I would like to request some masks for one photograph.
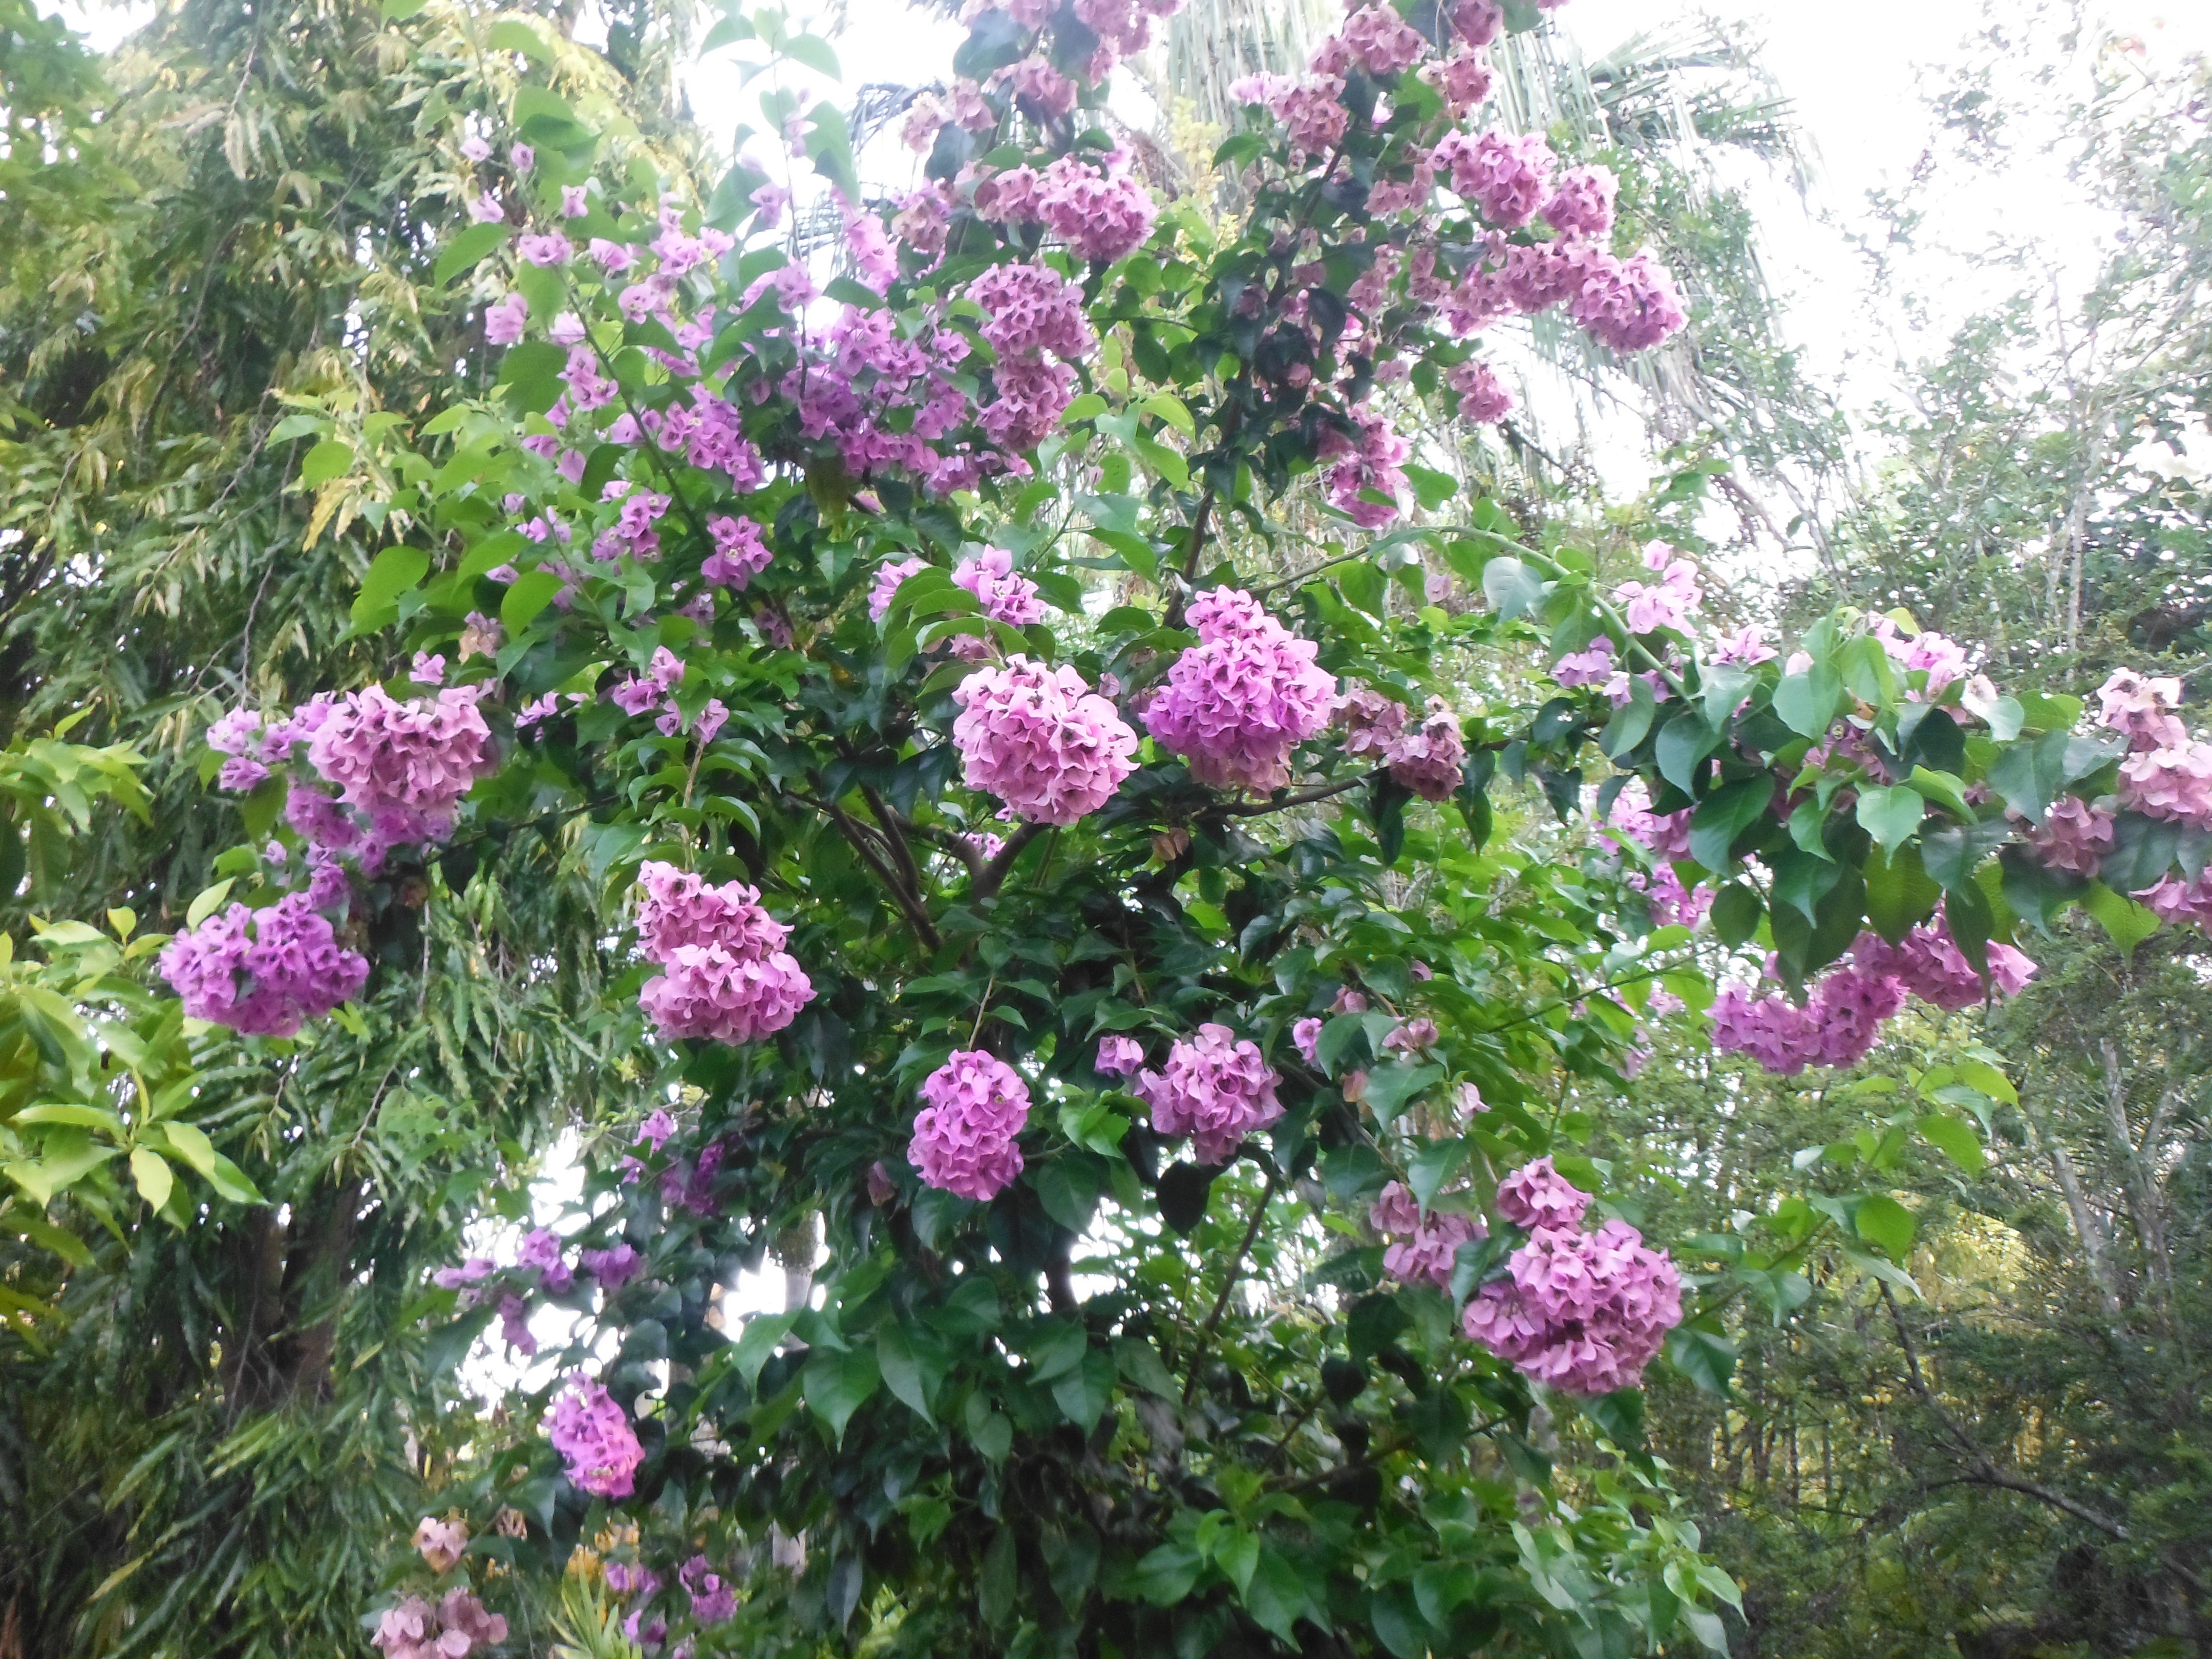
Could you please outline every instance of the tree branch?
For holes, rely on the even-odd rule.
[[[1998,1467],[1954,1415],[1937,1401],[1924,1378],[1917,1349],[1887,1283],[1877,1281],[1879,1291],[1888,1311],[1907,1363],[1909,1378],[1915,1392],[1943,1425],[1969,1466],[1966,1478],[1970,1483],[2021,1493],[2066,1514],[2119,1542],[2135,1542],[2135,1537],[2123,1522],[2100,1513],[2062,1492]],[[2152,1547],[2164,1567],[2200,1597],[2209,1593],[2204,1580],[2162,1547]]]
[[[1373,781],[1383,769],[1380,767],[1348,780],[1326,786],[1320,786],[1264,803],[1224,803],[1206,809],[1206,814],[1245,817],[1261,816],[1326,799],[1352,791]]]
[[[887,889],[927,949],[936,951],[943,941],[916,892],[908,890],[888,860],[889,843],[880,836],[831,801],[790,792],[794,799],[823,812],[845,837]]]
[[[1033,822],[1022,824],[1007,841],[998,856],[983,867],[972,884],[972,896],[978,901],[994,896],[1003,884],[1014,863],[1023,851],[1044,831],[1047,826]]]

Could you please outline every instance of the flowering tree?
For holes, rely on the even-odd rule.
[[[2072,698],[1998,694],[1961,647],[1899,618],[1838,611],[1782,652],[1703,625],[1697,561],[1655,541],[1630,577],[1607,538],[1522,526],[1415,458],[1420,422],[1498,420],[1510,402],[1479,353],[1485,330],[1554,311],[1617,353],[1651,347],[1686,320],[1671,282],[1614,225],[1613,178],[1485,123],[1486,47],[1540,6],[1355,10],[1300,76],[1243,83],[1249,124],[1221,148],[1251,206],[1231,228],[1156,201],[1104,125],[1104,84],[1158,14],[1111,0],[975,9],[951,86],[907,115],[927,183],[895,202],[864,201],[843,117],[774,89],[763,113],[835,204],[846,255],[834,276],[779,238],[793,185],[751,159],[691,202],[548,88],[527,84],[468,152],[482,187],[440,270],[480,282],[498,383],[422,423],[334,406],[299,415],[319,515],[388,532],[354,611],[357,630],[404,633],[392,682],[225,717],[208,737],[252,832],[236,885],[163,951],[162,969],[193,1016],[281,1039],[369,982],[362,920],[456,842],[555,821],[605,906],[578,952],[605,953],[617,991],[602,1018],[643,1082],[634,1118],[588,1149],[587,1219],[437,1275],[456,1350],[492,1323],[527,1352],[533,1306],[576,1314],[562,1376],[487,1469],[475,1515],[432,1517],[376,1643],[392,1659],[503,1642],[471,1571],[488,1558],[559,1573],[582,1541],[600,1571],[568,1618],[580,1648],[811,1652],[830,1631],[904,1652],[1467,1652],[1504,1639],[1553,1651],[1723,1644],[1717,1606],[1735,1597],[1639,1445],[1638,1379],[1657,1357],[1722,1387],[1727,1355],[1710,1308],[1776,1280],[1826,1231],[1882,1267],[1911,1237],[1886,1194],[1828,1194],[1765,1244],[1690,1273],[1634,1225],[1638,1172],[1594,1161],[1562,1085],[1632,1076],[1644,1021],[1712,1017],[1712,1040],[1779,1071],[1854,1060],[1910,996],[1954,1008],[2016,988],[2033,969],[2012,939],[2079,902],[2124,940],[2211,906],[2212,748],[2190,740],[2167,683],[2116,675],[2091,723]],[[1494,844],[1493,792],[1519,783],[1603,828],[1583,851]],[[717,1288],[773,1251],[811,1295],[731,1329]],[[1466,703],[1472,665],[1538,649],[1546,669],[1529,707]],[[827,48],[766,12],[721,26],[777,62],[823,64]],[[1553,1469],[1570,1410],[1610,1451],[1570,1478]],[[1974,1129],[1938,1110],[1896,1126],[1965,1157]]]

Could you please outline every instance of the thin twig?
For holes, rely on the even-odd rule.
[[[1201,1364],[1212,1334],[1223,1317],[1246,1258],[1255,1243],[1267,1209],[1281,1182],[1279,1172],[1272,1167],[1242,1242],[1229,1265],[1221,1291],[1210,1313],[1200,1330],[1182,1397],[1182,1404],[1187,1407],[1194,1396]]]

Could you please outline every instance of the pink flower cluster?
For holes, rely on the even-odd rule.
[[[758,905],[758,890],[734,882],[715,886],[664,862],[648,861],[640,872],[645,896],[639,907],[640,951],[665,970],[643,986],[638,1002],[663,1036],[736,1044],[757,1041],[787,1027],[815,994],[810,979],[782,947],[790,932]]]
[[[1690,809],[1667,814],[1654,813],[1644,784],[1634,779],[1617,795],[1607,819],[1611,830],[1646,849],[1658,860],[1668,863],[1689,859]]]
[[[1107,803],[1133,769],[1138,739],[1109,701],[1093,692],[1076,671],[1066,665],[1052,667],[1017,653],[1002,667],[979,667],[954,690],[954,700],[963,711],[953,725],[953,740],[963,760],[963,778],[969,787],[997,795],[1017,812],[1036,822],[1055,825],[1072,823]]]
[[[1134,1073],[1143,1066],[1145,1056],[1142,1045],[1133,1039],[1121,1036],[1111,1036],[1101,1040],[1094,1061],[1094,1069],[1102,1074],[1127,1076]]]
[[[2115,846],[2114,815],[2075,796],[2065,796],[2050,807],[2042,823],[2031,829],[2027,839],[2038,860],[2048,869],[2085,878],[2095,877],[2104,858]]]
[[[1436,802],[1449,799],[1462,782],[1465,746],[1459,723],[1443,698],[1431,697],[1424,720],[1408,730],[1405,706],[1363,686],[1348,693],[1344,706],[1346,755],[1386,763],[1393,779],[1424,799]]]
[[[1024,264],[993,266],[968,286],[966,296],[987,313],[980,331],[999,357],[992,375],[998,397],[978,412],[978,422],[1000,447],[1017,452],[1030,450],[1054,428],[1073,395],[1076,380],[1069,364],[1084,360],[1095,349],[1096,341],[1084,313],[1081,289],[1043,266]]]
[[[1873,1048],[1882,1024],[1903,1009],[1905,991],[1894,979],[1847,963],[1833,970],[1811,988],[1805,1006],[1799,1007],[1780,991],[1753,999],[1735,986],[1724,987],[1714,1002],[1712,1041],[1717,1049],[1748,1054],[1766,1072],[1795,1076],[1808,1065],[1838,1066],[1854,1064]]]
[[[2193,923],[2212,932],[2212,866],[2209,866],[2192,878],[2185,879],[2170,873],[2151,887],[2133,895],[2169,925]]]
[[[1384,1267],[1392,1275],[1407,1283],[1430,1283],[1440,1289],[1449,1289],[1460,1245],[1486,1235],[1486,1228],[1479,1218],[1437,1210],[1423,1217],[1411,1192],[1401,1182],[1392,1182],[1385,1187],[1370,1212],[1370,1225],[1395,1241],[1384,1249]]]
[[[1770,1073],[1794,1076],[1809,1065],[1839,1066],[1854,1064],[1870,1050],[1883,1023],[1901,1011],[1908,992],[1936,1008],[1954,1012],[1982,1001],[1989,993],[1940,920],[1915,927],[1894,947],[1871,933],[1859,935],[1848,960],[1813,985],[1802,1008],[1778,991],[1756,999],[1733,985],[1723,989],[1712,1009],[1714,1047],[1747,1054]],[[1994,941],[1987,946],[1990,989],[2005,996],[2016,995],[2036,971],[2035,963],[2014,948]]]
[[[603,1498],[621,1498],[632,1495],[635,1473],[643,1461],[643,1451],[627,1414],[601,1384],[579,1376],[570,1378],[568,1389],[555,1402],[548,1420],[549,1438],[555,1450],[564,1459],[570,1480],[580,1489]]]
[[[1488,222],[1503,229],[1518,229],[1528,224],[1553,197],[1550,182],[1557,161],[1541,134],[1516,135],[1496,130],[1476,137],[1462,132],[1451,133],[1435,147],[1431,160],[1439,171],[1448,173],[1453,191],[1478,208]]]
[[[678,1579],[690,1598],[691,1616],[699,1626],[708,1627],[726,1622],[735,1616],[737,1603],[734,1587],[713,1571],[705,1555],[695,1555],[678,1570]]]
[[[1445,377],[1447,385],[1458,394],[1460,417],[1468,422],[1480,425],[1495,424],[1504,420],[1516,406],[1516,398],[1488,365],[1478,360],[1470,360],[1452,368]]]
[[[308,763],[324,779],[339,787],[341,801],[369,816],[398,815],[425,827],[434,836],[447,833],[457,803],[491,763],[489,732],[477,705],[487,687],[471,685],[445,688],[434,697],[398,702],[376,685],[349,695],[328,710],[308,740]]]
[[[1660,580],[1654,584],[1631,580],[1616,588],[1613,602],[1623,609],[1629,630],[1638,635],[1662,629],[1684,629],[1702,601],[1702,591],[1697,582],[1698,568],[1692,561],[1674,556],[1672,549],[1656,542],[1645,555],[1646,567],[1659,573]]]
[[[1331,504],[1364,529],[1386,527],[1398,517],[1408,484],[1401,465],[1410,453],[1410,445],[1395,433],[1380,413],[1364,404],[1349,410],[1355,431],[1352,436],[1334,429],[1324,431],[1317,453],[1327,465],[1325,481]]]
[[[868,608],[871,620],[880,624],[885,617],[900,586],[911,576],[930,568],[927,560],[915,557],[899,561],[888,561],[878,568],[870,597]]]
[[[465,1524],[425,1515],[420,1521],[412,1543],[434,1573],[443,1574],[460,1559],[469,1541],[469,1534]]]
[[[421,1596],[410,1596],[384,1613],[370,1642],[388,1659],[465,1659],[476,1648],[504,1643],[508,1632],[504,1616],[489,1613],[465,1587],[455,1586],[434,1606]]]
[[[235,902],[171,939],[162,951],[159,966],[190,1017],[228,1025],[245,1035],[290,1036],[307,1020],[320,1017],[353,998],[366,982],[368,958],[341,945],[330,920],[317,911],[309,893],[291,893],[258,911]]]
[[[1914,927],[1894,947],[1875,935],[1863,933],[1853,946],[1852,959],[1869,972],[1893,976],[1905,990],[1933,1006],[1953,1012],[1983,1003],[1989,993],[1950,935],[1946,920]],[[2035,963],[2019,951],[1998,941],[1986,947],[1990,986],[1997,994],[2008,997],[2018,994],[2037,970]]]
[[[1284,630],[1247,592],[1217,588],[1194,599],[1187,612],[1200,642],[1179,656],[1144,716],[1146,728],[1165,748],[1184,757],[1199,781],[1218,787],[1272,791],[1288,782],[1290,751],[1327,726],[1336,702],[1334,680],[1315,664],[1319,647]]]
[[[1497,1212],[1507,1224],[1532,1232],[1541,1228],[1578,1229],[1590,1200],[1557,1171],[1551,1158],[1547,1156],[1516,1170],[1499,1182],[1496,1198]]]
[[[715,549],[703,562],[701,574],[707,582],[740,592],[770,562],[771,552],[760,526],[750,519],[722,515],[708,520],[708,528]]]
[[[1916,700],[1933,701],[1949,685],[1968,676],[1971,665],[1966,647],[1942,634],[1923,629],[1907,639],[1896,620],[1886,616],[1875,619],[1872,630],[1893,663],[1905,672],[1926,672],[1924,692],[1914,694]]]
[[[1233,1159],[1248,1135],[1277,1122],[1284,1111],[1274,1093],[1280,1079],[1253,1042],[1238,1039],[1227,1026],[1207,1022],[1190,1037],[1176,1041],[1163,1071],[1140,1073],[1132,1091],[1151,1108],[1153,1129],[1164,1136],[1191,1135],[1199,1163],[1224,1165]]]
[[[2128,738],[2130,748],[2138,751],[2181,749],[2188,744],[2187,729],[2176,713],[2182,704],[2182,688],[2179,678],[2147,677],[2131,669],[2116,670],[2098,690],[2100,724]]]
[[[2119,763],[2119,804],[2155,818],[2175,821],[2197,829],[2212,828],[2212,744],[2185,741],[2174,746],[2134,750]]]
[[[1036,582],[1013,570],[1011,554],[1003,549],[989,548],[962,562],[954,570],[952,582],[975,595],[984,616],[1016,627],[1024,627],[1042,620],[1045,611]],[[968,660],[981,660],[994,653],[990,641],[973,635],[954,635],[951,642],[954,654]]]
[[[956,1051],[920,1087],[925,1107],[917,1115],[907,1157],[927,1185],[980,1202],[994,1198],[1020,1175],[1024,1162],[1016,1138],[1027,1123],[1031,1102],[1025,1080],[1009,1066],[984,1051]]]
[[[1529,1231],[1528,1241],[1511,1254],[1506,1279],[1485,1286],[1463,1311],[1464,1333],[1528,1376],[1565,1392],[1589,1397],[1635,1384],[1681,1316],[1680,1278],[1666,1253],[1644,1247],[1639,1232],[1625,1222],[1609,1219],[1593,1233],[1578,1230],[1587,1198],[1552,1171],[1545,1159],[1540,1175],[1523,1170],[1500,1185],[1499,1213]]]

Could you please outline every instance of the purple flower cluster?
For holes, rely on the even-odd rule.
[[[258,910],[234,902],[170,940],[159,958],[161,971],[191,1017],[227,1025],[246,1036],[294,1036],[307,1019],[322,1017],[360,992],[369,969],[367,957],[340,945],[330,919],[316,911],[311,894],[295,891]]]
[[[1589,1200],[1547,1170],[1529,1186],[1544,1195],[1543,1216],[1571,1214],[1572,1218],[1555,1224],[1536,1224],[1509,1259],[1507,1279],[1489,1285],[1470,1300],[1462,1317],[1464,1332],[1526,1375],[1569,1394],[1589,1396],[1634,1385],[1681,1316],[1680,1276],[1666,1253],[1644,1247],[1640,1234],[1626,1222],[1609,1219],[1594,1232],[1579,1231],[1583,1207]],[[1578,1201],[1564,1202],[1553,1194],[1561,1186]],[[1507,1215],[1504,1184],[1500,1187],[1500,1214]]]
[[[1384,1267],[1392,1275],[1407,1283],[1430,1283],[1440,1289],[1449,1289],[1460,1245],[1486,1235],[1486,1228],[1479,1218],[1437,1210],[1424,1217],[1408,1188],[1394,1181],[1385,1187],[1370,1212],[1370,1225],[1395,1241],[1384,1249]]]
[[[1234,1158],[1248,1134],[1276,1123],[1284,1111],[1274,1093],[1280,1079],[1252,1042],[1238,1039],[1227,1026],[1207,1022],[1190,1037],[1176,1041],[1163,1071],[1140,1073],[1132,1091],[1151,1108],[1152,1127],[1164,1136],[1191,1135],[1199,1163],[1224,1165]]]
[[[907,1157],[927,1185],[975,1200],[988,1200],[1013,1182],[1024,1167],[1017,1138],[1028,1119],[1031,1101],[1026,1083],[1012,1067],[983,1050],[956,1051],[920,1085],[924,1108],[917,1115]]]
[[[702,563],[701,574],[707,582],[740,592],[770,562],[771,552],[760,526],[750,519],[720,515],[709,520],[707,526],[715,546]]]
[[[663,1035],[736,1044],[757,1041],[787,1027],[814,994],[810,979],[782,947],[790,932],[758,905],[758,890],[734,882],[715,886],[664,862],[648,861],[640,872],[645,895],[639,909],[640,951],[665,970],[643,986],[638,1002]]]
[[[679,1581],[690,1597],[691,1616],[701,1626],[710,1626],[726,1622],[735,1615],[737,1604],[734,1587],[712,1571],[705,1555],[696,1555],[678,1571]]]
[[[1217,787],[1271,791],[1288,782],[1288,756],[1296,744],[1322,731],[1331,717],[1336,700],[1334,680],[1316,665],[1318,647],[1288,633],[1240,589],[1216,589],[1201,595],[1188,608],[1200,643],[1180,655],[1144,716],[1146,729],[1166,748],[1185,758],[1198,781]]]
[[[1342,708],[1346,726],[1346,754],[1386,763],[1394,780],[1431,802],[1448,799],[1462,782],[1465,746],[1458,721],[1443,698],[1431,697],[1423,720],[1408,730],[1405,706],[1363,686],[1348,693]]]
[[[452,1588],[436,1606],[421,1596],[410,1596],[384,1613],[371,1642],[388,1659],[464,1659],[477,1648],[503,1643],[507,1636],[507,1622],[502,1615],[487,1613],[480,1601],[464,1587]]]
[[[1002,667],[981,666],[954,690],[954,700],[963,711],[953,725],[953,740],[963,760],[963,777],[969,787],[995,794],[1017,812],[1036,822],[1055,825],[1071,824],[1110,800],[1133,769],[1138,739],[1109,702],[1095,693],[1072,666],[1051,667],[1017,653]]]
[[[579,1376],[570,1378],[567,1390],[556,1401],[547,1422],[550,1442],[566,1463],[568,1477],[580,1489],[608,1498],[628,1498],[633,1491],[635,1473],[643,1461],[643,1451],[627,1414],[601,1384]]]

